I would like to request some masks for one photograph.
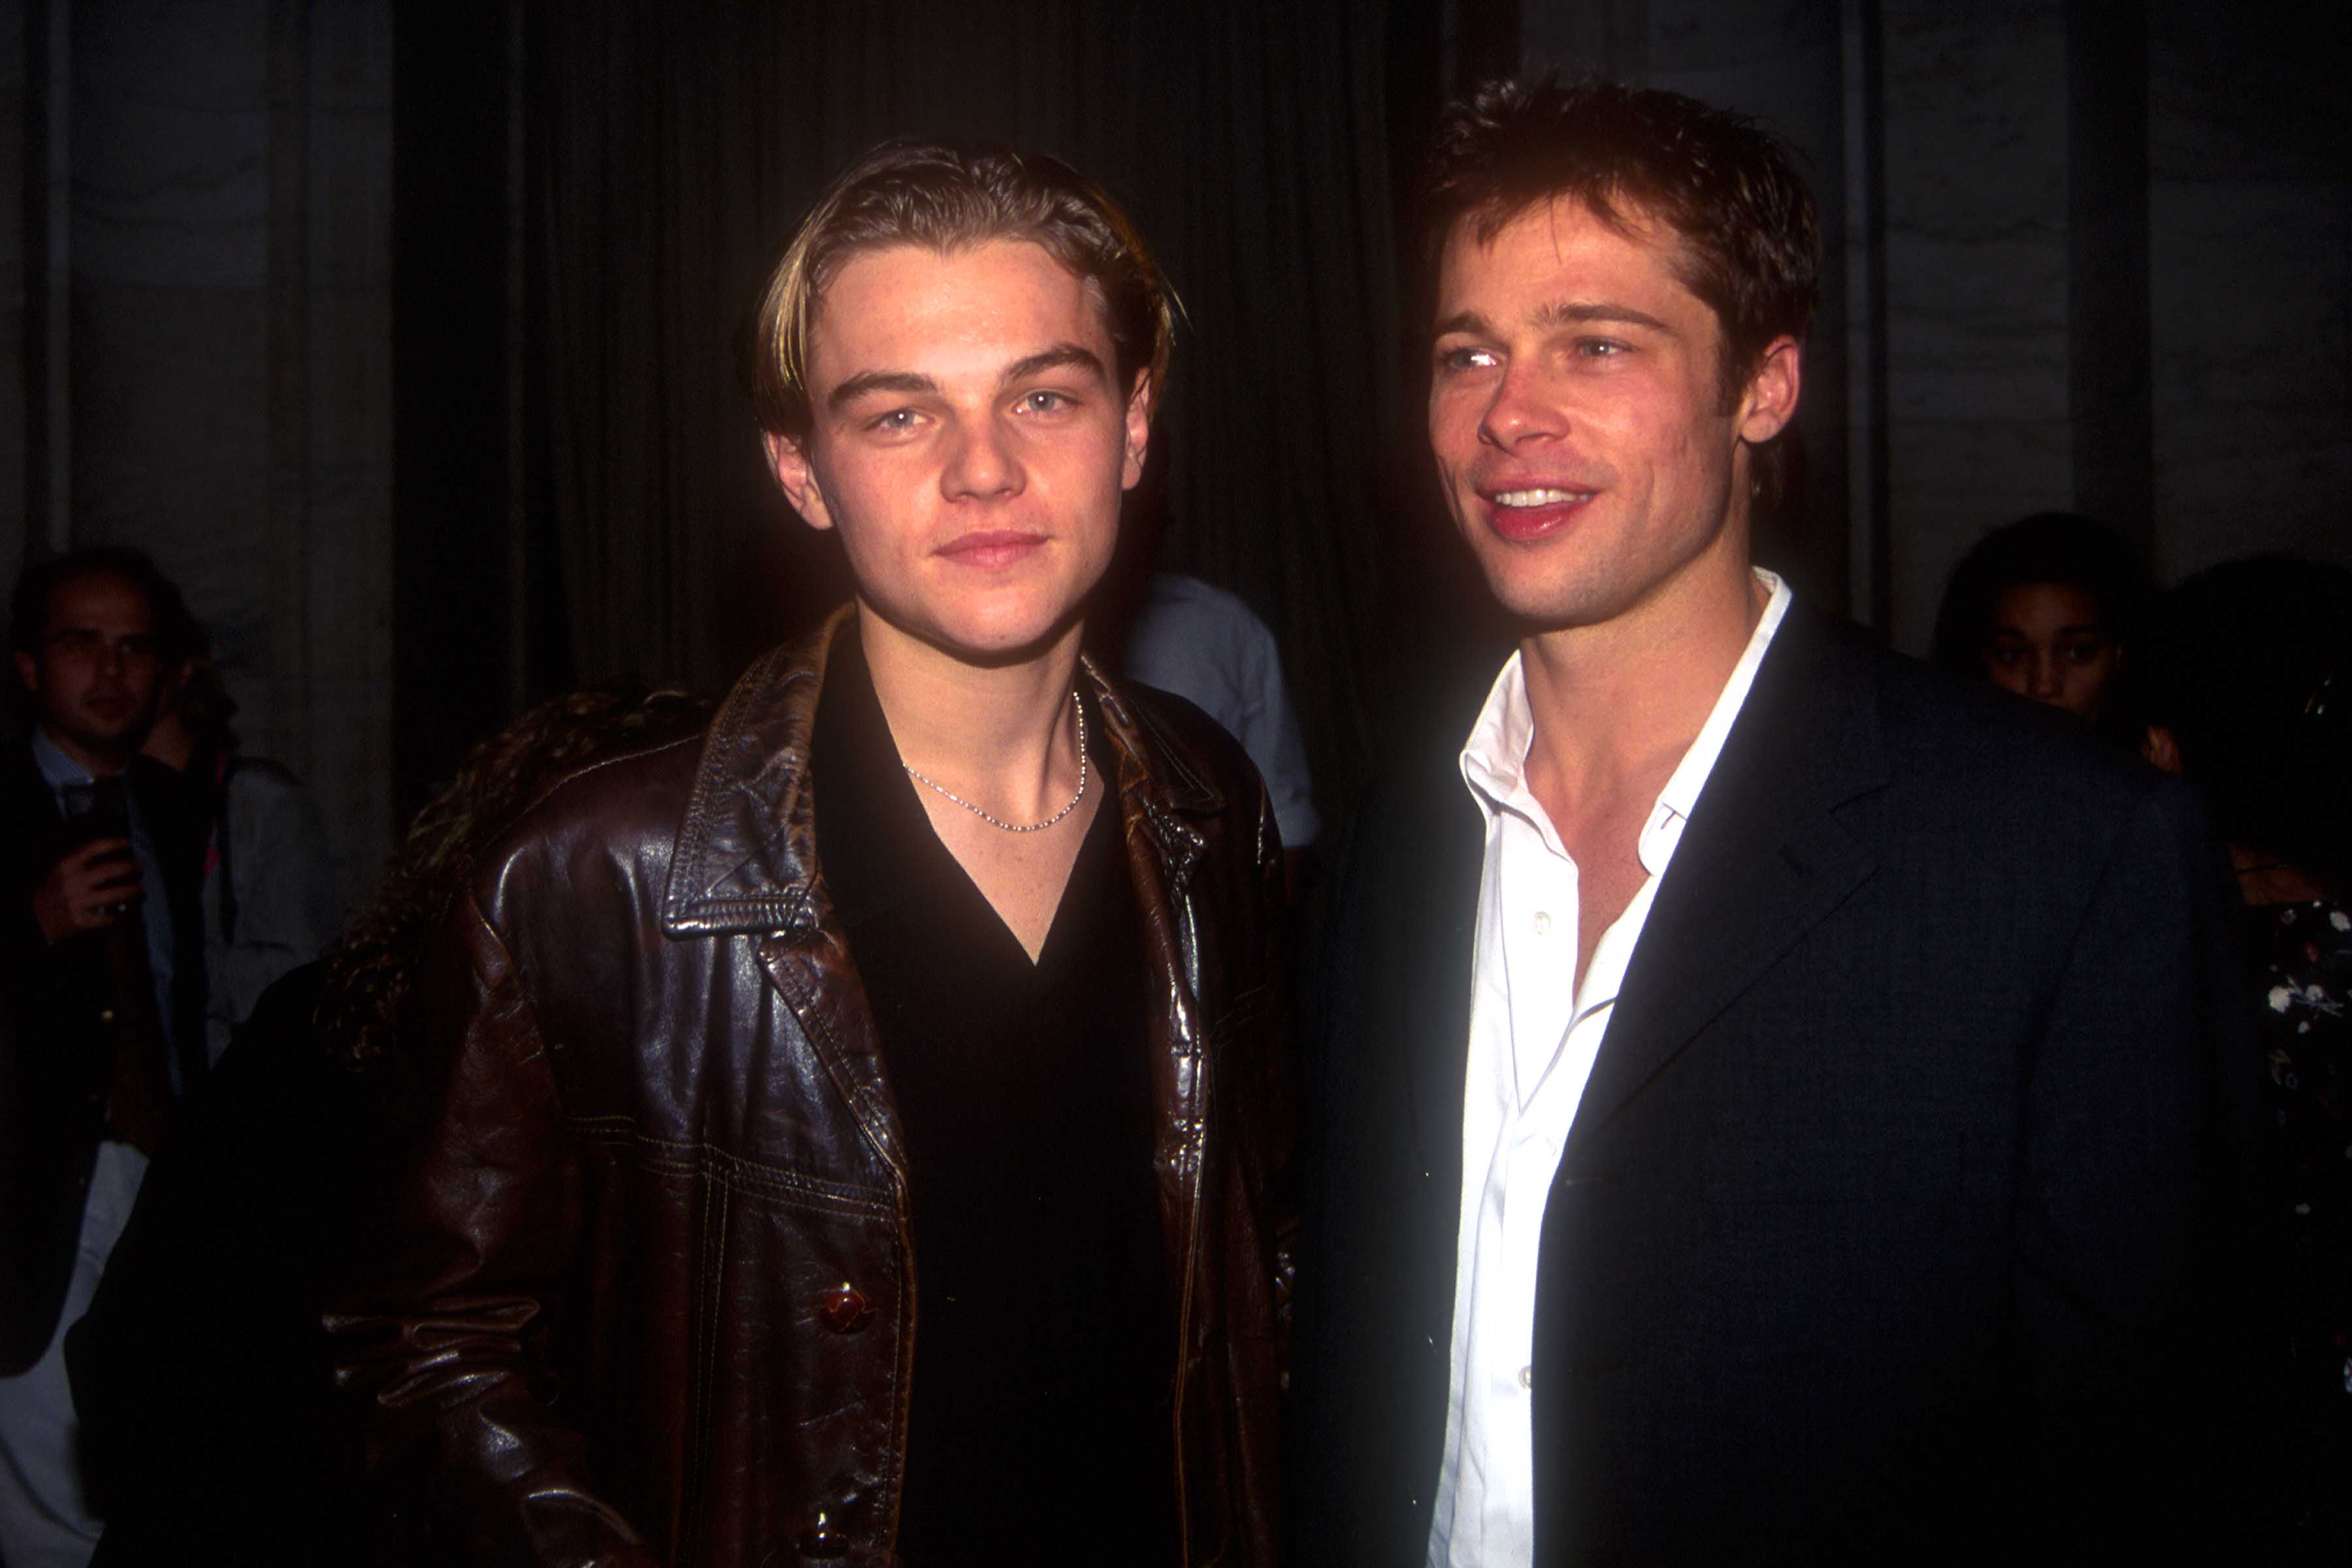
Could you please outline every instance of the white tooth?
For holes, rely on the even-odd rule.
[[[1580,499],[1588,492],[1576,492],[1555,489],[1533,489],[1496,493],[1496,500],[1500,504],[1510,507],[1530,507],[1565,503]]]

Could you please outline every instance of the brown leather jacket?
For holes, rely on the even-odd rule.
[[[918,1331],[906,1162],[869,1009],[815,861],[806,752],[831,627],[753,665],[704,735],[601,762],[565,778],[485,858],[420,986],[413,1039],[423,1101],[380,1246],[329,1323],[342,1384],[366,1403],[370,1458],[436,1562],[734,1565],[891,1562]],[[1271,1050],[1279,984],[1271,962],[1279,849],[1264,791],[1235,744],[1189,706],[1102,681],[1092,667],[1154,984],[1150,1026],[1160,1202],[1180,1338],[1171,1350],[1179,1494],[1188,1564],[1266,1563],[1276,1552],[1279,1118]]]

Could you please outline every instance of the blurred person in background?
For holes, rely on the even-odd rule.
[[[2268,1202],[2280,1249],[2274,1346],[2291,1357],[2284,1471],[2271,1494],[2305,1561],[2352,1562],[2352,571],[2276,553],[2220,565],[2191,577],[2163,600],[2118,696],[2118,707],[2141,727],[2147,760],[2200,789],[2228,841],[2244,905],[2241,931],[2251,972],[2256,1043],[2263,1054],[2270,1139]]]
[[[1155,572],[1149,576],[1122,640],[1121,670],[1133,680],[1183,697],[1198,706],[1241,742],[1266,784],[1276,813],[1295,897],[1301,860],[1321,834],[1305,748],[1291,706],[1275,635],[1239,596],[1190,575]]]
[[[1993,531],[1965,554],[1952,572],[1937,616],[1933,649],[1934,662],[1957,675],[1983,679],[2026,698],[2061,709],[2094,725],[2099,724],[2105,697],[2142,620],[2152,588],[2137,553],[2105,524],[2069,513],[2042,511]]]
[[[291,772],[272,759],[244,754],[230,723],[237,709],[206,648],[201,647],[166,675],[161,709],[142,747],[143,754],[177,771],[206,827],[201,904],[205,931],[207,1058],[217,1062],[236,1026],[250,1017],[261,995],[281,975],[315,957],[331,935],[337,913],[332,861],[323,816],[313,796]]]
[[[51,558],[26,569],[12,597],[11,652],[30,731],[0,748],[0,1559],[11,1568],[73,1568],[88,1561],[100,1531],[78,1465],[78,1423],[64,1365],[64,1332],[86,1308],[179,1100],[204,1073],[205,961],[197,908],[204,831],[169,771],[139,753],[160,701],[162,676],[193,647],[196,633],[177,589],[142,552],[100,546]]]

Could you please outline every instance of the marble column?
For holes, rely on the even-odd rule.
[[[26,551],[30,476],[27,470],[27,423],[32,412],[26,394],[28,241],[26,202],[0,203],[0,577],[12,579]],[[26,192],[29,75],[32,15],[28,0],[0,0],[0,103],[16,110],[0,113],[0,190]]]
[[[2161,563],[2174,576],[2255,550],[2291,549],[2352,564],[2352,137],[2344,130],[2342,73],[2352,54],[2352,23],[2339,8],[2297,14],[2294,22],[2252,15],[2236,21],[2195,0],[2155,0],[2148,5],[2156,541]]]
[[[1990,528],[2037,510],[2071,508],[2074,499],[2068,295],[2070,275],[2065,6],[2057,0],[1993,0],[1961,9],[1927,0],[1887,0],[1879,6],[1883,99],[1885,313],[1892,641],[1915,652],[1925,647],[1944,580],[1954,560]]]

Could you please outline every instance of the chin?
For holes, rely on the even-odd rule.
[[[139,740],[143,738],[142,728],[136,725],[110,727],[84,724],[79,725],[58,724],[56,729],[78,745],[95,754],[128,756],[137,751]]]
[[[1525,573],[1490,567],[1486,575],[1490,594],[1509,616],[1532,627],[1547,629],[1581,626],[1609,620],[1630,607],[1630,596],[1612,592],[1611,584],[1585,582],[1563,575],[1537,576]]]
[[[938,622],[925,639],[950,655],[970,663],[981,665],[1013,664],[1042,655],[1081,618],[1077,605],[1059,615],[1042,610],[1017,614],[950,618]]]

